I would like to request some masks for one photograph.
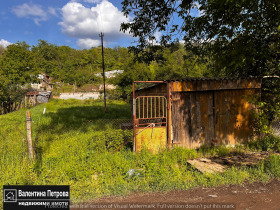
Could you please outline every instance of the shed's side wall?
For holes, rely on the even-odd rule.
[[[240,143],[247,141],[252,137],[253,125],[252,110],[254,106],[248,103],[246,97],[260,94],[258,89],[242,89],[240,90],[222,90],[204,91],[182,92],[176,92],[172,94],[173,101],[172,104],[172,119],[173,143],[188,148],[197,148],[204,144],[227,144],[225,145]]]
[[[178,100],[172,102],[172,119],[173,143],[188,148],[197,148],[204,144],[210,144],[214,136],[214,131],[213,127],[214,123],[213,112],[213,92],[187,92],[185,93],[176,93],[174,94]]]
[[[260,94],[260,90],[256,89],[246,89],[242,90],[230,90],[216,91],[215,94],[215,110],[214,108],[215,122],[214,126],[215,132],[215,138],[218,143],[229,144],[233,145],[235,144],[247,142],[251,138],[253,137],[254,124],[253,117],[253,110],[255,109],[254,105],[253,105],[248,102],[248,97],[252,96],[256,96]]]

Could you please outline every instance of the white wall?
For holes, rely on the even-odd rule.
[[[97,99],[103,96],[103,94],[101,94],[98,92],[91,92],[85,93],[81,92],[77,92],[75,93],[61,93],[60,95],[60,99],[76,99],[80,100],[91,99]]]

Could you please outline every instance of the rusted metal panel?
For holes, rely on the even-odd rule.
[[[177,100],[172,102],[172,122],[173,140],[173,144],[181,145],[179,144],[183,143],[180,141],[182,140],[181,135],[182,131],[181,122],[180,118],[181,119],[180,115],[181,111],[180,112],[181,106],[180,108],[181,101],[179,100]],[[174,95],[173,93],[173,98],[180,98],[181,96],[181,94],[179,93],[175,93]]]
[[[192,146],[192,140],[193,132],[192,127],[191,112],[190,93],[180,93],[183,94],[183,95],[181,103],[181,118],[177,120],[181,120],[182,132],[181,138],[183,138],[184,146],[188,148],[191,148]]]
[[[246,98],[246,96],[252,95],[256,95],[258,93],[254,90],[246,89],[248,90],[220,91],[215,92],[215,138],[217,139],[218,143],[234,145],[238,143],[242,143],[248,141],[252,136],[252,126],[253,120],[251,114],[251,110],[254,108],[253,105],[249,104]]]
[[[167,140],[168,148],[171,149],[172,145],[172,118],[171,120],[172,112],[172,107],[171,103],[172,105],[171,96],[171,92],[172,86],[171,88],[172,83],[168,83],[167,86],[166,93],[167,91],[167,126],[166,124],[167,128]]]
[[[195,133],[193,141],[199,140],[200,142],[202,139],[202,126],[201,119],[200,102],[200,92],[196,92],[198,93],[194,94],[195,102],[194,101],[195,107],[195,116],[194,118],[196,123],[196,127],[194,127],[195,131]]]
[[[204,144],[210,145],[213,144],[221,144],[232,145],[246,141],[250,138],[252,131],[251,127],[252,120],[250,116],[250,111],[253,107],[249,104],[244,96],[255,94],[255,90],[228,90],[204,92],[198,92],[176,93],[172,95],[178,99],[181,93],[181,101],[174,101],[172,107],[173,137],[173,143],[189,148],[198,148]]]
[[[161,96],[139,96],[135,98],[135,106],[134,133],[135,149],[136,153],[145,147],[150,151],[154,153],[158,152],[161,149],[165,148],[167,143],[166,119],[167,117],[167,101],[165,97]]]
[[[155,153],[159,152],[161,150],[165,149],[167,145],[166,136],[167,135],[166,131],[166,127],[164,126],[165,127],[161,127],[145,128],[140,128],[136,129],[136,133],[138,133],[136,137],[136,150],[134,151],[138,152],[142,150],[141,149],[145,148],[149,150],[150,152]]]
[[[181,94],[181,105],[179,101],[173,102],[172,111],[173,133],[173,141],[175,144],[179,144],[187,148],[197,148],[206,143],[210,144],[212,139],[214,135],[213,112],[213,99],[212,92],[191,92],[187,93],[175,93],[173,94],[177,97]]]
[[[193,143],[197,138],[197,128],[196,130],[197,125],[196,108],[195,106],[196,102],[196,94],[190,94],[190,123],[191,123],[190,126],[191,131],[192,129],[191,143]],[[192,145],[191,146],[192,148]]]
[[[246,79],[221,79],[217,80],[213,79],[194,80],[178,81],[173,81],[172,90],[172,91],[177,92],[201,91],[203,91],[222,90],[247,89],[257,89],[261,88],[261,78],[250,78]]]
[[[207,101],[208,115],[208,144],[214,140],[214,112],[213,114],[214,110],[214,103],[213,105],[214,97],[214,92],[209,92],[208,95],[208,103]]]
[[[210,116],[214,115],[212,113],[208,113],[208,106],[212,106],[212,98],[210,101],[209,99],[212,94],[211,92],[201,92],[200,95],[200,102],[201,128],[201,134],[202,132],[201,139],[195,142],[197,143],[193,145],[193,148],[197,148],[199,147],[203,144],[209,144],[209,141],[211,141],[210,136],[211,136],[210,133],[213,128],[212,126],[210,129],[209,125],[210,121],[209,115]]]

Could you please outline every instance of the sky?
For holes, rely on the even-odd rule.
[[[96,47],[101,44],[99,35],[101,31],[104,32],[104,47],[110,47],[119,46],[126,47],[131,46],[137,40],[127,33],[120,32],[120,24],[123,22],[128,22],[132,20],[131,17],[125,17],[121,11],[121,0],[7,0],[1,2],[0,15],[0,45],[5,47],[13,43],[24,41],[31,45],[37,45],[39,39],[47,41],[52,44],[69,46],[76,49],[88,49],[92,47]]]
[[[6,46],[19,41],[25,41],[30,45],[37,45],[39,39],[45,40],[52,44],[69,46],[73,48],[80,49],[95,47],[101,44],[99,35],[102,30],[104,33],[104,43],[105,47],[123,46],[126,47],[131,45],[134,40],[128,33],[120,32],[120,23],[130,21],[130,19],[125,17],[121,12],[121,0],[32,0],[10,0],[1,2],[0,15],[0,45]]]

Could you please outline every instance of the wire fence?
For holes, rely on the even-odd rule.
[[[97,147],[91,147],[91,151],[103,149],[107,151],[114,152],[127,148],[132,150],[133,144],[133,123],[132,119],[113,119],[97,119],[77,121],[73,120],[68,122],[64,120],[62,124],[58,119],[50,121],[46,121],[43,119],[35,119],[32,123],[32,136],[34,143],[35,154],[39,151],[39,147],[46,147],[43,145],[48,145],[52,140],[50,139],[61,139],[62,141],[67,138],[70,142],[75,139],[79,142],[88,141],[87,144],[95,144]],[[85,140],[82,138],[91,139],[89,140]]]
[[[280,118],[276,118],[275,121],[274,119],[270,126],[271,130],[272,133],[276,136],[280,137]]]
[[[32,139],[35,152],[37,156],[42,146],[51,143],[50,139],[64,139],[68,134],[72,138],[77,138],[77,141],[79,141],[80,134],[83,133],[90,137],[92,142],[100,149],[101,144],[105,150],[113,152],[119,151],[125,148],[132,148],[133,142],[133,125],[131,119],[98,119],[85,122],[78,127],[69,127],[66,125],[62,127],[54,125],[49,125],[41,119],[35,119],[32,123]],[[28,149],[26,124],[22,122],[18,122],[11,124],[4,124],[4,122],[0,122],[0,171],[5,169],[11,163],[16,163],[20,164],[24,159],[28,159]],[[91,150],[95,150],[94,146]]]

